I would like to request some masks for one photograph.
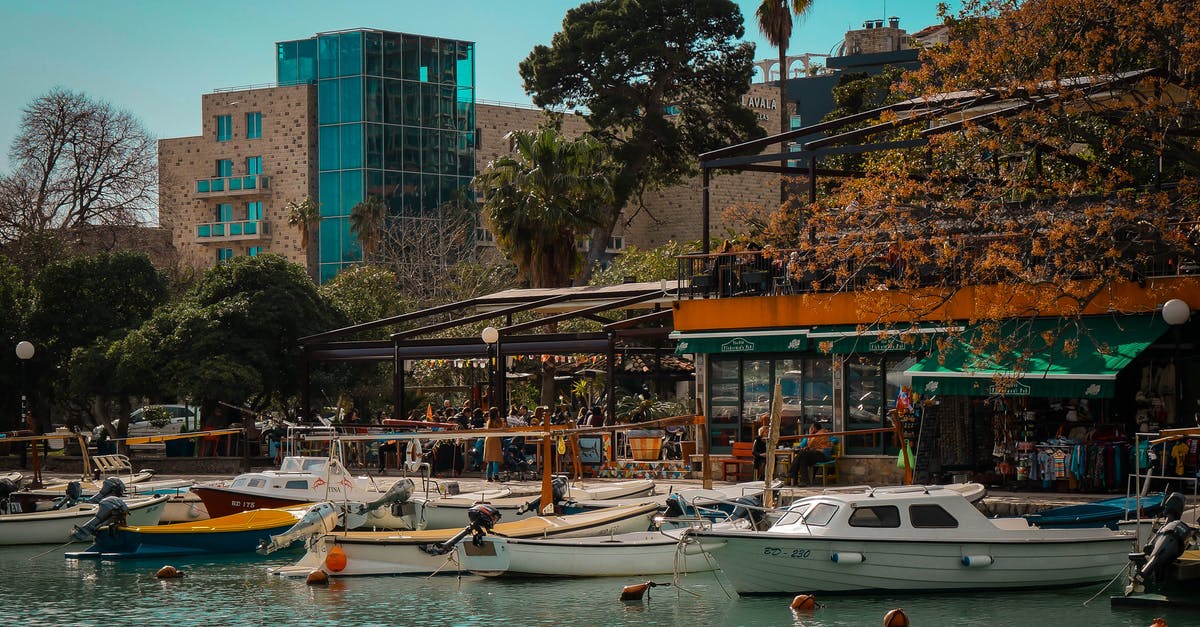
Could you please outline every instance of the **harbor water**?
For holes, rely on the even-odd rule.
[[[628,604],[617,600],[622,587],[645,579],[617,578],[562,580],[491,580],[471,576],[334,578],[326,586],[308,586],[303,579],[287,579],[268,574],[267,567],[292,563],[300,554],[295,551],[268,559],[248,556],[115,561],[66,560],[63,547],[36,546],[0,548],[0,567],[8,576],[0,609],[0,624],[65,625],[388,625],[801,625],[810,627],[882,625],[883,616],[892,608],[902,608],[915,626],[973,625],[1145,626],[1161,615],[1171,627],[1200,625],[1200,610],[1110,608],[1107,591],[1085,605],[1103,586],[1051,591],[925,595],[831,596],[817,598],[822,607],[810,612],[793,612],[786,597],[738,598],[719,574],[695,574],[680,578],[680,586],[652,587],[648,600]],[[159,580],[154,573],[168,563],[186,572],[184,578]],[[671,583],[670,574],[651,578],[654,582]]]

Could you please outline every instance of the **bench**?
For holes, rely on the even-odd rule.
[[[101,472],[102,475],[126,473],[133,474],[132,466],[128,457],[122,454],[109,454],[105,455],[98,455],[91,457],[91,461],[94,467]]]
[[[742,477],[745,476],[749,479],[753,478],[754,461],[753,456],[753,442],[735,442],[732,446],[732,458],[723,460],[722,479],[725,481],[743,481]],[[749,474],[745,474],[741,471],[748,465],[751,471]]]

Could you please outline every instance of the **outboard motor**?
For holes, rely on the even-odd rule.
[[[261,540],[256,550],[259,554],[267,555],[274,551],[287,548],[298,539],[332,530],[337,523],[338,511],[331,502],[321,502],[310,507],[298,522],[282,533],[270,536],[269,540],[265,539]]]
[[[762,505],[760,497],[756,496],[742,496],[733,499],[734,506],[730,514],[730,519],[736,520],[743,518],[750,521],[754,528],[758,528],[763,516]]]
[[[1153,539],[1143,549],[1145,562],[1138,571],[1139,580],[1151,575],[1156,583],[1161,583],[1165,577],[1168,566],[1184,553],[1195,530],[1180,520],[1185,507],[1185,498],[1178,492],[1169,495],[1163,502],[1163,515],[1169,521],[1160,528]]]
[[[109,496],[122,497],[125,495],[125,484],[119,477],[107,477],[103,482],[99,491],[87,500],[88,503],[99,503]]]
[[[348,530],[357,528],[366,524],[369,514],[390,505],[395,512],[397,507],[409,501],[415,490],[415,484],[411,479],[403,478],[396,482],[379,498],[369,503],[351,503],[344,506],[342,526]]]
[[[477,546],[481,546],[483,536],[492,530],[494,526],[501,518],[501,512],[495,507],[488,503],[478,503],[467,510],[469,524],[461,531],[451,538],[444,542],[435,544],[420,546],[422,550],[433,555],[442,555],[449,552],[464,538],[468,535],[473,535],[472,542]]]
[[[129,509],[121,498],[114,496],[109,496],[100,500],[96,514],[81,527],[76,526],[70,535],[70,539],[76,541],[83,541],[94,535],[99,528],[108,524],[123,524]]]
[[[82,496],[82,489],[81,484],[77,481],[70,481],[66,487],[64,495],[55,505],[53,509],[58,510],[69,508],[77,504]]]
[[[667,499],[663,516],[666,518],[679,518],[692,517],[688,512],[688,506],[681,495],[677,494],[670,494]]]
[[[552,496],[554,503],[559,503],[565,498],[567,489],[567,481],[565,477],[561,476],[554,476],[551,482]],[[530,511],[541,513],[541,507],[540,496],[520,506],[516,511],[518,515]]]
[[[9,499],[10,495],[19,490],[19,485],[15,482],[6,477],[0,479],[0,513],[7,513],[9,510]]]

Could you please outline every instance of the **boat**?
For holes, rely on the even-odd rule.
[[[310,544],[307,552],[296,564],[275,568],[270,571],[276,575],[304,577],[317,570],[339,576],[390,575],[427,575],[439,572],[456,573],[461,569],[454,565],[453,544],[462,539],[464,528],[459,527],[414,531],[335,531]],[[491,531],[512,538],[535,537],[571,537],[616,534],[647,530],[659,508],[652,504],[619,507],[568,516],[538,516],[516,521],[495,524]],[[439,551],[431,547],[453,542]],[[469,520],[465,516],[460,522]]]
[[[1111,580],[1125,565],[1134,534],[1105,528],[1047,529],[1032,527],[1023,518],[987,518],[958,492],[941,486],[901,486],[837,492],[831,491],[798,500],[787,507],[782,517],[765,531],[715,529],[700,529],[692,532],[703,541],[723,541],[709,549],[739,594],[845,593],[1028,589],[1071,586]]]
[[[330,531],[336,526],[339,512],[335,506],[327,502],[286,508],[253,510],[197,522],[189,522],[161,525],[127,525],[103,530],[94,536],[92,546],[82,551],[65,553],[68,559],[120,559],[241,553],[254,553],[258,546],[273,536],[277,537],[304,523],[311,533]],[[292,540],[297,539],[302,534],[294,534]]]
[[[87,528],[91,522],[94,528],[108,520],[96,520],[99,516],[107,514],[107,502],[99,503],[76,503],[56,510],[0,514],[0,545],[55,544],[86,540],[86,536],[72,540],[72,534],[81,528]],[[169,496],[143,496],[123,499],[124,505],[128,510],[125,516],[127,524],[142,525],[154,525],[158,523]]]
[[[254,509],[281,508],[316,502],[370,502],[382,495],[396,482],[396,478],[380,481],[370,477],[354,477],[336,457],[289,456],[284,458],[279,470],[268,470],[241,474],[229,482],[210,482],[196,484],[189,489],[201,499],[210,517],[220,517]],[[398,516],[392,518],[386,510],[376,510],[374,525],[394,529],[402,526]]]
[[[1145,545],[1128,554],[1129,563],[1126,573],[1126,583],[1123,594],[1110,597],[1112,607],[1156,607],[1163,606],[1193,608],[1200,608],[1200,551],[1196,535],[1200,528],[1195,519],[1195,508],[1191,508],[1190,517],[1184,494],[1173,493],[1164,499],[1162,507],[1162,518],[1153,525],[1153,535]]]
[[[574,485],[568,484],[566,493],[568,497],[582,500],[605,501],[642,497],[652,495],[655,489],[655,482],[649,478],[590,485],[578,484]]]
[[[465,541],[457,544],[458,558],[462,568],[475,574],[489,577],[506,576],[599,577],[604,576],[643,576],[663,574],[704,572],[716,570],[716,561],[705,552],[716,541],[710,540],[703,542],[688,534],[688,529],[657,530],[574,538],[517,538],[486,535],[479,542]]]
[[[1137,516],[1140,509],[1143,516],[1154,517],[1161,511],[1165,495],[1160,492],[1139,497],[1135,496],[1123,496],[1086,503],[1057,507],[1022,516],[1031,524],[1044,528],[1062,528],[1105,527],[1116,530],[1120,521]]]

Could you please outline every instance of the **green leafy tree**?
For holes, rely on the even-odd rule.
[[[559,287],[567,285],[580,265],[576,242],[580,235],[605,222],[604,207],[612,201],[612,165],[603,144],[591,138],[567,139],[556,129],[544,126],[535,131],[518,130],[509,134],[513,154],[500,156],[477,175],[475,185],[482,195],[484,217],[498,244],[513,261],[532,287]]]
[[[4,257],[0,255],[0,330],[0,339],[4,350],[12,351],[21,339],[25,324],[25,310],[28,301],[26,289],[22,283],[19,269],[13,265]],[[9,358],[0,360],[0,387],[9,390],[18,390],[21,383],[19,365],[16,359]],[[8,394],[0,399],[0,415],[6,428],[13,428],[19,419],[19,394]]]
[[[271,254],[254,257],[239,257],[209,269],[179,301],[159,310],[150,320],[109,348],[109,355],[117,359],[118,377],[150,377],[164,392],[199,403],[204,411],[211,411],[218,400],[259,410],[273,401],[295,396],[300,388],[300,353],[298,338],[345,324],[345,320],[318,292],[301,267]]]
[[[519,67],[526,91],[540,107],[581,107],[595,137],[608,146],[619,167],[604,222],[591,231],[591,244],[580,282],[588,282],[626,205],[645,190],[670,186],[695,173],[697,154],[764,135],[753,113],[739,102],[751,82],[754,45],[738,41],[745,35],[740,8],[729,0],[596,0],[569,10],[550,46],[537,45]]]
[[[92,387],[73,381],[74,374],[69,366],[75,351],[91,346],[104,339],[118,337],[143,323],[169,297],[165,279],[155,268],[144,253],[118,252],[78,257],[48,265],[37,275],[32,286],[36,301],[29,317],[29,331],[38,350],[34,360],[41,399],[55,402],[78,413],[93,414],[95,396],[109,397],[113,391],[104,377],[91,381]],[[100,420],[107,418],[105,406],[99,408]]]
[[[680,244],[672,241],[657,247],[646,249],[641,249],[635,246],[629,246],[605,268],[595,273],[591,280],[591,285],[614,285],[622,283],[630,277],[639,282],[651,282],[663,279],[672,280],[677,277],[677,256],[700,251],[698,243]]]

